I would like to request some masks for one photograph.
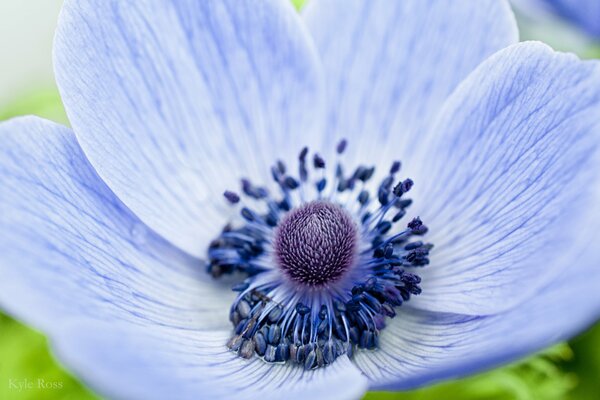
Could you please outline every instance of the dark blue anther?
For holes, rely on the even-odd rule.
[[[234,192],[230,191],[225,191],[224,194],[225,199],[232,204],[235,204],[239,202],[240,200],[240,199],[239,195]]]
[[[415,217],[412,221],[408,223],[408,228],[412,229],[412,233],[417,235],[421,235],[427,232],[428,228],[424,225],[419,217]]]
[[[323,354],[321,347],[316,347],[314,350],[316,354],[316,362],[318,368],[323,367],[325,364]]]
[[[336,348],[332,341],[329,341],[324,345],[323,350],[323,355],[324,361],[326,364],[330,364],[335,360],[336,356]]]
[[[394,178],[392,176],[388,176],[383,180],[382,181],[379,187],[382,188],[387,189],[388,191],[390,190],[393,183]]]
[[[306,157],[308,153],[308,147],[304,147],[299,154],[299,157],[298,157],[301,162],[305,162],[306,161]]]
[[[385,247],[385,251],[384,258],[386,258],[388,259],[392,257],[394,252],[394,248],[393,245],[390,244]]]
[[[361,348],[365,348],[369,349],[374,347],[374,337],[373,332],[366,330],[368,331],[363,331],[361,336],[359,345]]]
[[[280,174],[281,175],[285,175],[286,171],[286,167],[283,161],[279,160],[278,160],[276,165],[277,167],[277,169]]]
[[[390,174],[392,174],[392,175],[396,173],[400,170],[401,164],[401,162],[399,161],[394,161],[390,169]]]
[[[287,176],[284,181],[284,184],[288,189],[293,190],[299,187],[299,183],[297,180],[290,176]]]
[[[304,345],[300,345],[298,346],[297,347],[295,361],[300,364],[301,363],[303,363],[305,358],[305,347]]]
[[[251,210],[246,207],[244,207],[243,209],[242,207],[241,213],[242,217],[249,222],[253,222],[255,219],[255,215]]]
[[[241,317],[242,318],[246,318],[250,315],[251,309],[250,305],[247,301],[243,300],[241,300],[236,307],[238,312]]]
[[[392,219],[392,222],[397,222],[405,216],[406,212],[403,208],[396,213]]]
[[[276,166],[272,166],[270,170],[271,170],[271,175],[273,180],[278,183],[280,182],[281,175],[277,169]]]
[[[243,330],[246,325],[247,321],[247,319],[243,319],[236,325],[235,332],[238,336],[239,335],[241,334]]]
[[[268,336],[268,342],[275,345],[279,343],[281,338],[281,328],[279,325],[275,324],[269,327]]]
[[[282,210],[285,211],[289,211],[291,208],[290,200],[286,198],[285,198],[278,203],[278,207]]]
[[[378,191],[378,197],[379,203],[383,206],[387,205],[389,202],[389,192],[386,188],[382,187],[380,187]]]
[[[388,232],[391,228],[392,226],[391,222],[387,221],[380,221],[382,222],[378,223],[376,228],[380,234],[384,234]]]
[[[396,197],[400,197],[411,189],[413,185],[413,181],[411,179],[407,179],[401,182],[400,182],[394,187],[393,192]]]
[[[408,251],[413,250],[422,246],[423,246],[423,242],[421,241],[415,241],[417,242],[410,243],[405,246],[404,249]]]
[[[325,161],[319,154],[315,154],[313,158],[313,164],[316,169],[321,169],[325,168]]]
[[[327,181],[324,177],[317,182],[316,187],[319,192],[322,192],[326,186]]]
[[[366,190],[362,190],[364,191],[361,191],[358,197],[358,200],[360,204],[364,206],[368,201],[369,197],[369,192]]]
[[[259,332],[254,335],[253,340],[255,344],[255,349],[258,355],[263,356],[265,353],[267,347],[267,343],[265,339],[265,338],[261,332]]]
[[[316,358],[317,356],[315,351],[313,350],[306,355],[306,357],[304,363],[304,368],[305,370],[309,370],[312,369],[313,365],[315,364]]]
[[[277,322],[283,313],[283,309],[279,306],[276,306],[269,312],[268,317],[269,322],[273,323]]]
[[[370,212],[366,212],[361,218],[361,223],[364,224],[370,219],[371,215],[371,213]]]
[[[290,349],[288,345],[282,343],[277,346],[276,351],[276,359],[279,361],[286,361],[290,359]]]
[[[295,308],[297,313],[302,316],[306,315],[307,314],[311,311],[311,308],[301,303],[298,303]]]
[[[402,275],[401,279],[403,282],[411,284],[418,284],[421,282],[421,278],[420,277],[416,275],[411,273],[406,272]]]
[[[402,199],[404,200],[400,200],[395,203],[395,206],[400,209],[404,209],[408,207],[412,204],[412,199]]]
[[[370,306],[377,314],[381,311],[381,303],[373,296],[367,292],[364,292],[362,296],[366,304]]]
[[[360,180],[364,182],[368,181],[373,175],[375,171],[375,167],[371,167],[367,169],[366,170],[363,174]]]
[[[347,146],[347,140],[345,139],[341,139],[336,148],[336,150],[338,154],[342,154],[345,150]]]

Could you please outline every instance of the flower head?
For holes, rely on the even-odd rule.
[[[158,1],[70,0],[64,5],[55,42],[55,65],[57,80],[73,130],[31,116],[0,124],[0,305],[49,335],[61,360],[103,394],[123,398],[258,398],[357,397],[369,388],[403,389],[495,366],[573,335],[600,316],[598,252],[590,243],[600,222],[597,197],[600,96],[600,66],[534,43],[519,43],[510,7],[503,1],[313,1],[299,16],[285,0]]]

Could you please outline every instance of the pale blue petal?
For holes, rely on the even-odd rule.
[[[599,182],[598,148],[600,144],[600,63],[579,61],[575,56],[554,52],[545,45],[531,42],[515,45],[496,54],[476,70],[450,98],[434,128],[439,132],[439,140],[431,142],[421,162],[428,167],[417,179],[421,186],[415,189],[415,209],[431,229],[426,238],[436,246],[431,255],[431,265],[421,271],[423,294],[415,299],[414,305],[431,310],[476,315],[494,313],[517,305],[563,269],[585,237],[580,226],[589,224],[591,192]],[[592,227],[600,230],[600,224]]]
[[[0,266],[0,306],[10,313],[50,335],[68,319],[90,317],[109,321],[126,320],[149,326],[168,326],[174,329],[213,329],[229,327],[228,312],[233,296],[228,286],[218,284],[208,277],[202,262],[183,253],[151,231],[122,204],[98,177],[85,158],[70,129],[33,117],[27,117],[0,124]]]
[[[240,177],[247,176],[259,182],[270,181],[268,167],[278,158],[286,158],[300,149],[303,142],[318,130],[322,100],[322,78],[316,53],[298,15],[287,0],[266,0],[259,3],[249,0],[70,0],[65,3],[59,23],[54,50],[56,77],[69,118],[84,151],[102,178],[115,193],[140,219],[168,240],[193,255],[204,255],[208,243],[225,223],[227,210],[221,195],[225,189],[238,189]]]
[[[13,120],[0,126],[0,228],[0,305],[12,314],[48,334],[57,347],[60,358],[99,392],[120,398],[198,398],[227,399],[234,395],[239,399],[272,398],[283,395],[298,399],[305,395],[334,397],[332,384],[343,388],[341,398],[357,398],[366,390],[366,380],[348,360],[341,358],[335,366],[312,373],[288,366],[270,365],[259,360],[245,361],[226,349],[225,343],[231,332],[227,316],[232,299],[232,290],[209,279],[202,264],[166,242],[147,228],[123,205],[97,176],[87,161],[69,129],[40,119],[30,117]]]
[[[411,167],[411,155],[427,133],[425,129],[437,114],[445,99],[470,72],[492,53],[519,40],[517,29],[509,4],[502,0],[407,0],[403,1],[320,0],[310,1],[302,15],[318,47],[325,68],[328,100],[327,133],[323,147],[332,148],[340,137],[350,138],[349,154],[364,162],[377,163],[386,170],[391,159],[402,159],[405,166]]]
[[[545,3],[546,3],[550,10],[551,10],[572,23],[585,32],[597,38],[600,38],[600,2],[597,0],[540,0]]]
[[[118,398],[131,399],[236,399],[240,400],[269,399],[303,400],[308,399],[359,399],[367,389],[367,380],[346,357],[340,357],[330,366],[312,371],[305,371],[297,365],[278,365],[266,363],[256,358],[244,361],[224,346],[230,332],[191,332],[166,330],[162,332],[148,332],[132,326],[124,327],[102,324],[88,324],[84,326],[72,324],[65,328],[54,342],[54,346],[60,358],[86,382],[102,394]]]
[[[391,390],[407,389],[445,379],[461,377],[513,361],[571,337],[580,332],[600,318],[600,252],[590,236],[590,245],[585,252],[571,260],[559,277],[536,293],[534,297],[510,311],[492,316],[465,316],[404,309],[383,332],[380,340],[381,348],[374,352],[359,352],[354,359],[355,363],[370,379],[372,388]],[[600,207],[596,206],[593,218],[597,223],[600,218]]]

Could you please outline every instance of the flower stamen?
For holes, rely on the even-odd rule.
[[[239,293],[231,308],[229,317],[235,330],[227,345],[241,357],[250,359],[254,354],[271,363],[291,361],[309,369],[326,366],[343,354],[352,355],[356,348],[373,349],[379,346],[379,334],[386,324],[385,319],[395,317],[397,307],[421,292],[420,277],[413,271],[428,264],[432,245],[415,239],[428,231],[419,217],[413,218],[404,229],[398,230],[394,227],[405,215],[412,201],[404,197],[414,185],[411,179],[395,180],[402,164],[396,160],[377,188],[377,196],[373,198],[366,186],[375,174],[375,167],[358,166],[351,175],[346,175],[339,161],[331,178],[327,175],[325,159],[318,154],[313,154],[310,172],[307,148],[303,148],[298,157],[298,178],[289,174],[286,164],[279,160],[271,169],[271,174],[280,192],[279,196],[272,195],[267,188],[255,185],[247,179],[242,179],[241,188],[244,196],[263,205],[260,210],[243,205],[240,194],[227,190],[223,196],[234,207],[238,207],[243,223],[237,227],[228,224],[210,245],[208,271],[216,278],[225,274],[242,273],[247,277],[232,288]],[[336,147],[336,154],[343,155],[348,143],[343,139]]]

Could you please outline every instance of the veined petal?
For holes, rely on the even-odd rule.
[[[225,189],[237,189],[242,175],[268,182],[268,167],[275,157],[285,158],[299,150],[306,137],[318,131],[322,98],[322,74],[318,67],[318,58],[295,10],[286,0],[266,0],[259,3],[249,0],[125,0],[67,0],[59,22],[54,51],[56,77],[70,121],[81,145],[94,168],[111,189],[144,223],[171,242],[193,255],[203,255],[209,242],[223,224],[224,207],[222,195]]]
[[[354,357],[356,364],[370,379],[372,388],[392,390],[408,389],[445,379],[461,377],[516,360],[553,344],[567,339],[580,332],[600,318],[600,292],[597,288],[600,281],[600,269],[598,265],[600,254],[597,247],[592,244],[590,239],[590,245],[585,252],[574,258],[563,273],[521,305],[506,312],[491,316],[469,316],[420,311],[406,307],[381,334],[381,348],[373,353],[361,352]],[[596,207],[595,221],[600,219],[600,209]]]
[[[413,152],[425,138],[426,129],[450,93],[472,70],[491,54],[519,40],[517,29],[509,4],[502,0],[471,1],[467,0],[408,0],[402,1],[321,0],[310,2],[304,11],[303,16],[314,38],[323,62],[327,83],[328,109],[324,149],[333,148],[340,136],[352,139],[347,152],[364,162],[376,160],[387,167],[391,159],[401,159],[406,167],[410,167]]]
[[[431,310],[478,315],[498,312],[519,304],[552,278],[566,269],[586,238],[584,227],[599,228],[591,219],[594,199],[591,192],[598,183],[598,148],[600,144],[600,64],[596,62],[582,62],[574,56],[555,52],[540,43],[522,43],[497,53],[476,70],[450,98],[434,128],[441,133],[421,159],[426,168],[416,181],[425,183],[415,190],[416,204],[421,215],[431,228],[428,239],[437,246],[431,254],[432,264],[421,272],[423,294],[414,300],[414,306]]]
[[[266,363],[256,358],[249,360],[242,359],[224,347],[230,332],[197,332],[168,330],[147,332],[135,327],[113,326],[89,323],[84,325],[72,324],[63,330],[54,342],[59,357],[89,384],[103,394],[119,398],[136,399],[163,399],[167,398],[188,399],[208,398],[213,399],[280,399],[299,400],[308,398],[323,399],[357,399],[363,395],[367,387],[367,380],[346,357],[341,357],[328,367],[306,372],[297,365],[279,365]]]
[[[0,124],[0,273],[0,305],[10,313],[51,335],[67,319],[88,317],[110,321],[126,320],[151,327],[166,326],[176,329],[208,330],[228,327],[228,311],[233,295],[227,286],[210,281],[201,262],[169,244],[148,228],[123,205],[99,178],[84,156],[71,129],[38,118],[25,117]]]

